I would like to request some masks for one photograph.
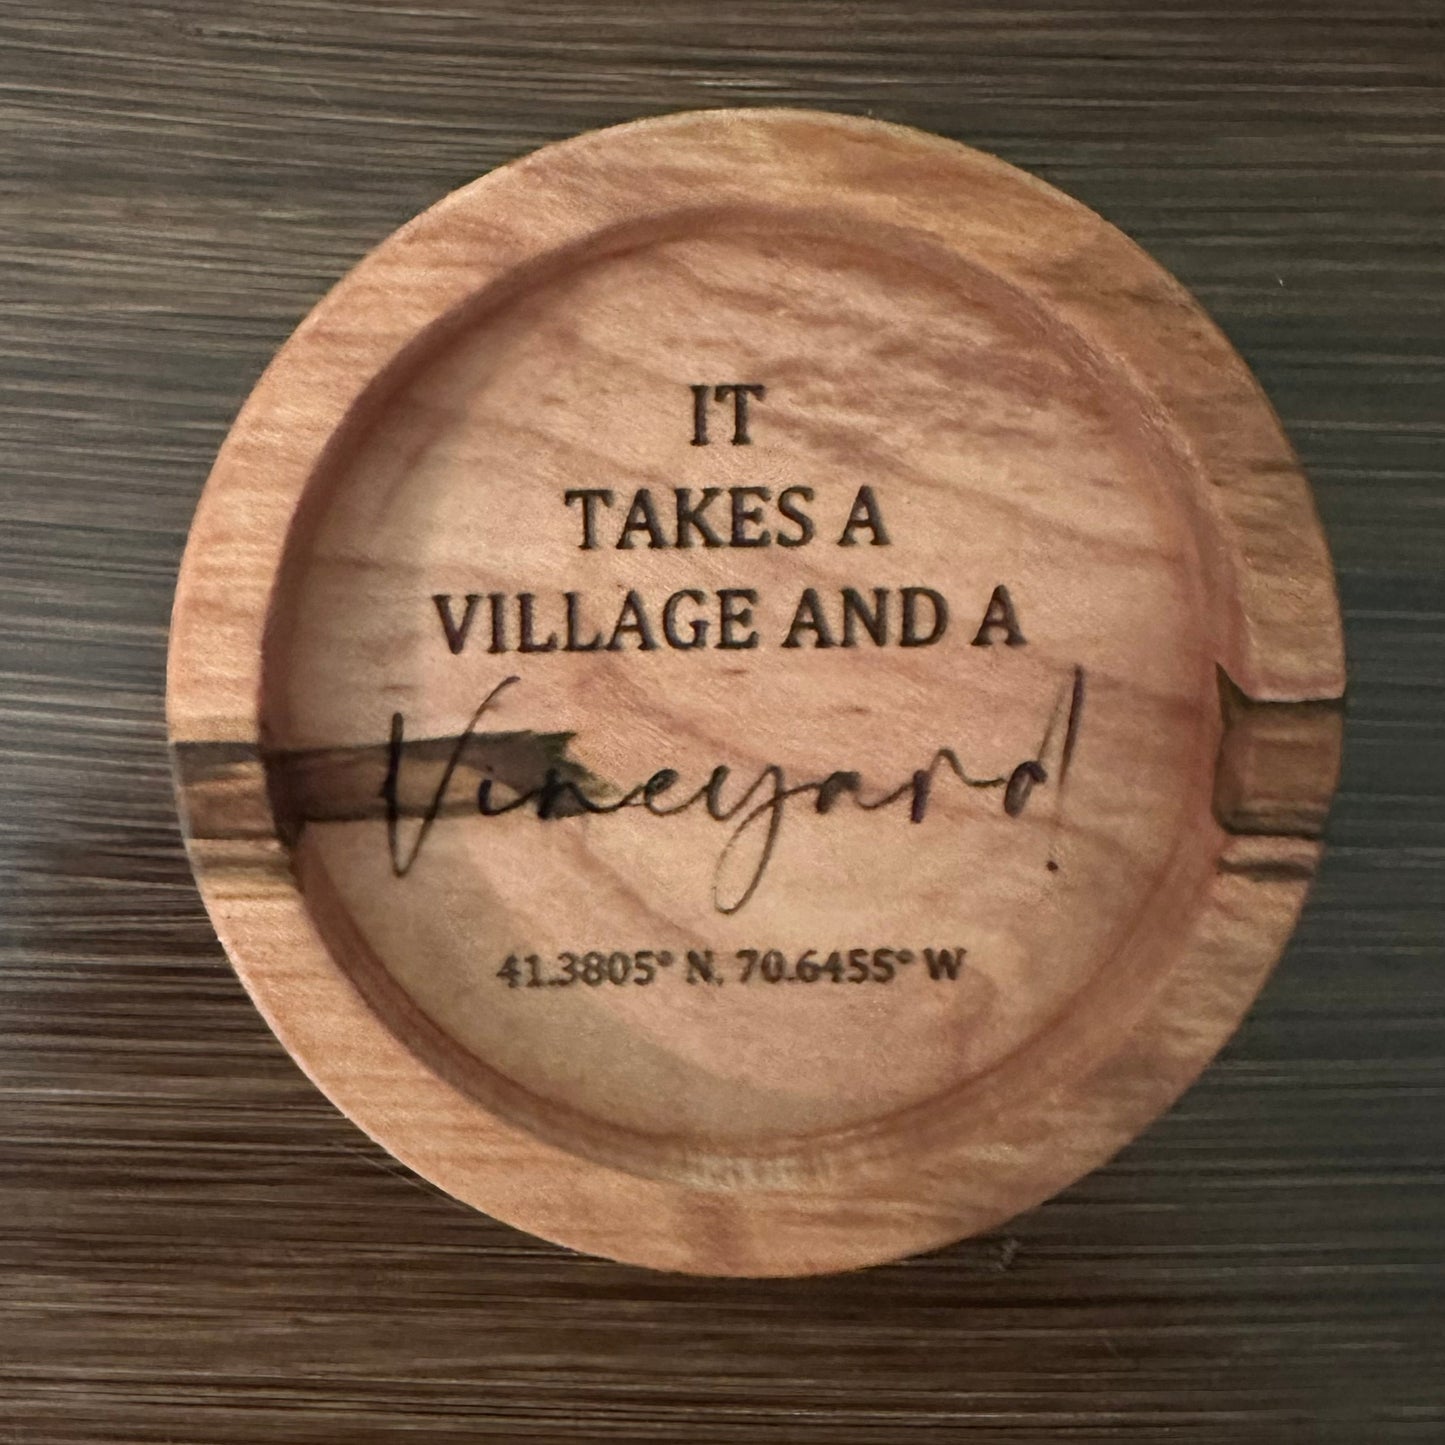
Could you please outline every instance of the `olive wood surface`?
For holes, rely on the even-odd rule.
[[[1334,581],[1308,490],[1267,402],[1223,338],[1173,280],[1101,218],[1013,167],[935,136],[853,117],[753,108],[686,113],[590,133],[523,158],[440,202],[373,251],[304,321],[258,383],[221,450],[193,524],[173,611],[167,704],[191,857],[214,921],[248,989],[305,1070],[377,1140],[457,1196],[552,1239],[630,1262],[715,1274],[817,1274],[911,1253],[999,1223],[1106,1158],[1176,1096],[1228,1034],[1281,948],[1313,871],[1338,766],[1342,661]]]

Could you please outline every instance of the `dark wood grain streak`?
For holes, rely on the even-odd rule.
[[[1445,975],[1439,960],[1445,809],[1442,435],[1445,431],[1445,115],[1439,4],[1219,0],[1197,4],[563,3],[556,0],[136,4],[7,0],[0,8],[0,624],[0,1440],[42,1445],[106,1442],[677,1441],[852,1445],[952,1441],[1398,1442],[1444,1439]],[[570,1256],[475,1215],[411,1177],[331,1109],[292,1066],[240,989],[213,938],[178,844],[161,723],[164,638],[174,567],[209,460],[260,367],[315,298],[373,242],[455,185],[544,141],[643,113],[734,103],[809,104],[914,123],[993,151],[1074,193],[1135,236],[1200,296],[1261,375],[1310,471],[1338,564],[1352,663],[1345,771],[1323,872],[1296,943],[1239,1037],[1180,1106],[1110,1166],[998,1236],[853,1277],[762,1284],[670,1278]]]

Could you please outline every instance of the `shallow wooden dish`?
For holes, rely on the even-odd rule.
[[[846,1269],[934,1246],[1000,1222],[1098,1165],[1170,1104],[1231,1032],[1285,942],[1311,877],[1337,769],[1343,672],[1332,573],[1305,482],[1253,378],[1188,295],[1126,238],[1070,199],[1001,162],[926,134],[806,111],[684,114],[588,135],[522,159],[451,196],[386,241],[316,308],[262,378],[227,440],[198,509],[176,598],[167,702],[178,786],[194,868],[217,929],[245,984],[291,1053],[339,1107],[401,1159],[460,1198],[554,1241],[654,1267],[729,1275]]]

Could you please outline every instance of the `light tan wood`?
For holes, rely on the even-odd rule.
[[[933,1246],[1000,1222],[1098,1165],[1171,1103],[1230,1033],[1288,937],[1313,869],[1338,763],[1342,661],[1333,578],[1306,484],[1251,375],[1189,297],[1119,232],[1058,192],[985,155],[899,127],[802,111],[684,114],[588,135],[527,157],[448,198],[387,241],[319,304],[260,381],[223,448],[197,514],[176,597],[168,701],[178,786],[197,878],[236,969],[285,1045],[337,1105],[408,1164],[466,1201],[555,1241],[655,1267],[734,1275],[845,1269]]]

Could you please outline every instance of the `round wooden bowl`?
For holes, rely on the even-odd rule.
[[[373,251],[309,316],[260,380],[219,455],[192,529],[175,604],[167,702],[191,859],[210,913],[244,983],[289,1051],[335,1103],[401,1160],[458,1197],[550,1240],[655,1268],[750,1276],[842,1270],[932,1247],[1000,1223],[1101,1163],[1172,1102],[1232,1031],[1286,941],[1314,870],[1338,761],[1343,668],[1332,572],[1306,484],[1257,383],[1191,298],[1128,239],[1077,203],[1006,164],[942,139],[866,120],[801,111],[682,114],[586,135],[527,156],[448,197]]]

